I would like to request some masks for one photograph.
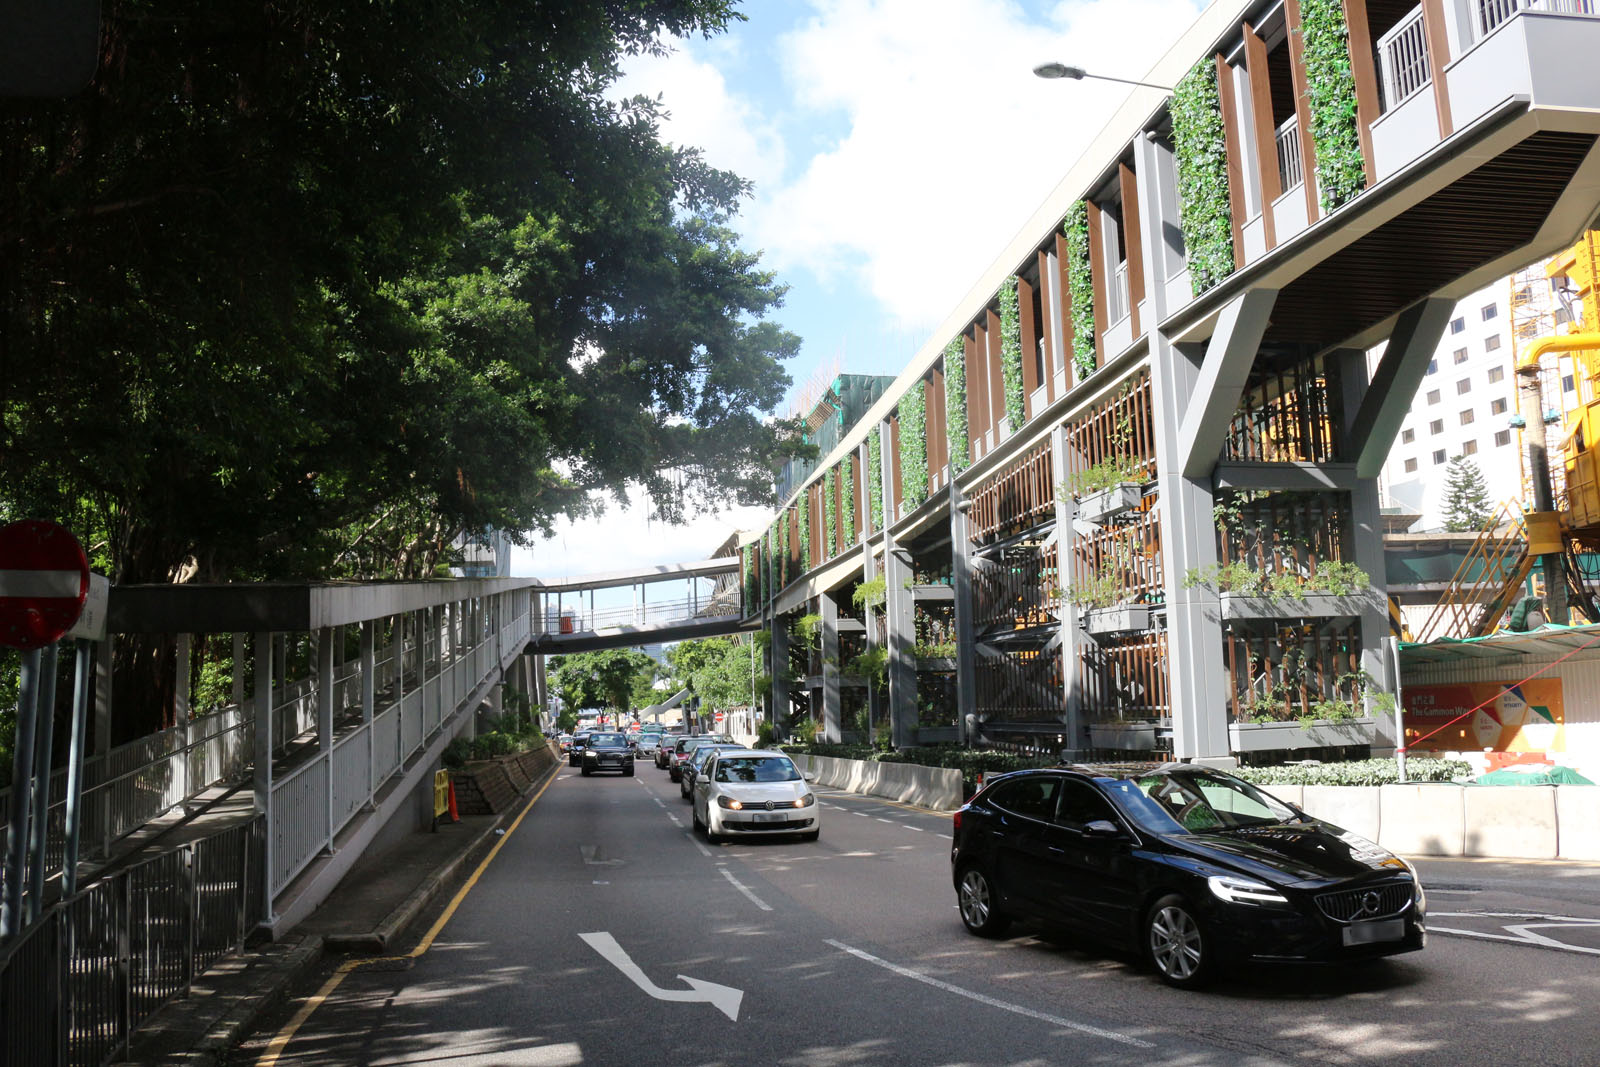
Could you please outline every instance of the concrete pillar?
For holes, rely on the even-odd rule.
[[[246,633],[236,631],[232,636],[232,659],[231,702],[234,707],[242,710],[245,698],[244,673],[244,664],[247,651]]]
[[[952,479],[949,489],[949,512],[951,536],[952,578],[956,635],[956,654],[957,736],[962,744],[967,744],[975,731],[967,722],[971,715],[975,726],[977,709],[975,668],[977,659],[974,614],[975,605],[972,578],[972,557],[968,513],[971,506],[960,486]]]
[[[377,686],[376,669],[376,620],[362,621],[360,632],[361,686],[360,700],[367,755],[368,800],[366,808],[372,810],[377,785],[375,736],[374,725]]]
[[[276,918],[273,909],[273,882],[275,877],[274,836],[274,814],[272,808],[273,766],[272,708],[274,671],[273,653],[278,644],[271,632],[259,632],[254,635],[253,705],[255,709],[253,771],[254,810],[265,815],[266,825],[262,846],[263,866],[262,876],[264,921],[269,924]]]
[[[188,800],[195,785],[190,780],[189,770],[191,761],[188,752],[190,720],[192,716],[191,671],[193,635],[188,633],[175,634],[174,653],[174,726],[179,730],[181,739],[180,755],[174,768],[174,782],[178,796]]]
[[[891,535],[885,531],[886,633],[888,642],[889,710],[892,743],[897,749],[914,745],[918,717],[915,648],[915,596],[910,584],[914,576],[909,555],[895,544]]]
[[[878,729],[885,720],[887,710],[882,693],[882,687],[868,680],[867,705],[869,734]],[[865,642],[867,650],[876,650],[881,644],[875,620],[885,609],[885,603],[874,606],[863,606],[862,618],[865,628]],[[879,578],[877,560],[869,545],[863,543],[862,548],[862,583],[873,581]]]
[[[334,816],[333,811],[334,800],[333,729],[335,711],[334,668],[334,647],[337,628],[324,627],[318,630],[316,647],[317,655],[315,694],[317,713],[318,758],[327,764],[324,820],[325,848],[328,853],[333,853]]]
[[[769,676],[772,680],[767,699],[767,710],[775,738],[788,737],[791,714],[788,688],[782,677],[787,670],[789,654],[787,624],[783,618],[773,618],[770,631],[771,637],[768,650]]]
[[[1058,489],[1055,499],[1055,537],[1057,553],[1057,586],[1059,593],[1057,611],[1060,640],[1059,651],[1063,683],[1062,694],[1064,747],[1063,758],[1073,759],[1086,758],[1089,746],[1088,725],[1084,719],[1078,666],[1080,642],[1091,640],[1080,628],[1077,608],[1067,596],[1067,582],[1073,544],[1073,520],[1076,514],[1076,501]],[[1059,487],[1067,480],[1068,438],[1064,425],[1052,429],[1052,484]]]
[[[824,592],[818,597],[822,626],[821,630],[822,684],[821,694],[825,739],[830,743],[842,742],[842,697],[839,658],[838,608],[831,593]]]

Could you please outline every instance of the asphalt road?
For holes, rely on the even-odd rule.
[[[1159,1063],[1197,1067],[1308,1062],[1388,1065],[1595,1064],[1600,1053],[1600,866],[1422,861],[1434,932],[1427,951],[1353,969],[1266,967],[1232,975],[1200,994],[1168,989],[1135,961],[1025,927],[997,942],[968,936],[958,918],[948,872],[949,818],[825,789],[821,840],[706,843],[666,773],[641,763],[636,777],[583,777],[565,768],[513,832],[429,948],[413,961],[354,969],[293,1029],[260,1034],[231,1061],[300,1064],[580,1065],[595,1064],[818,1065]]]

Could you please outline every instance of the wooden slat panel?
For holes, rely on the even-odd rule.
[[[1125,163],[1118,163],[1119,181],[1122,199],[1122,218],[1128,281],[1130,320],[1132,336],[1135,340],[1142,335],[1139,306],[1145,296],[1143,258],[1137,187],[1134,170]]]
[[[989,428],[987,339],[985,330],[980,326],[974,328],[974,336],[965,338],[967,376],[966,380],[969,424],[969,435],[972,440],[972,454],[970,458],[975,460],[983,454],[981,439]]]
[[[1095,363],[1096,369],[1104,365],[1105,358],[1103,337],[1107,324],[1107,296],[1113,265],[1105,262],[1102,240],[1102,228],[1104,224],[1101,209],[1091,200],[1086,205],[1087,210],[1090,264],[1091,268],[1095,334]]]
[[[1377,181],[1372,142],[1371,125],[1381,114],[1374,50],[1371,35],[1366,0],[1342,0],[1348,31],[1348,46],[1356,93],[1358,134],[1363,157],[1365,183],[1369,186]]]
[[[1003,335],[999,318],[995,311],[989,310],[986,314],[987,363],[988,373],[989,425],[998,427],[1006,412],[1002,365],[1002,347]],[[1011,427],[1014,433],[1019,427]]]
[[[1451,57],[1442,0],[1422,0],[1423,17],[1428,46],[1430,70],[1439,132],[1441,140],[1451,135],[1454,130],[1445,68]]]
[[[1297,125],[1302,154],[1303,188],[1306,202],[1308,222],[1313,223],[1322,216],[1316,186],[1316,150],[1310,128],[1308,99],[1309,89],[1305,66],[1299,0],[1284,0],[1284,10],[1288,31],[1288,41],[1292,81],[1296,103]]]
[[[1024,421],[1032,420],[1033,414],[1031,397],[1038,384],[1038,369],[1036,365],[1038,349],[1039,327],[1034,308],[1035,287],[1019,277],[1017,285],[1022,362],[1024,401]]]
[[[1224,136],[1234,261],[1236,269],[1244,264],[1244,248],[1242,230],[1246,212],[1243,177],[1243,143],[1241,139],[1238,105],[1236,98],[1232,68],[1219,52],[1215,57],[1220,103],[1224,121]]]
[[[1276,245],[1275,228],[1272,202],[1283,193],[1277,162],[1275,127],[1273,116],[1268,55],[1264,40],[1246,22],[1242,28],[1251,100],[1252,125],[1262,206],[1261,211],[1266,249],[1270,251]]]

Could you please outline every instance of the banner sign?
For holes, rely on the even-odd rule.
[[[1411,750],[1446,751],[1565,752],[1563,695],[1561,678],[1536,678],[1518,684],[1482,682],[1407,686],[1404,691],[1406,745]],[[1476,707],[1476,712],[1448,726],[1444,725]]]

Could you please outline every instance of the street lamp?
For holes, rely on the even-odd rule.
[[[1087,73],[1083,68],[1051,61],[1037,65],[1033,68],[1034,75],[1046,79],[1065,79],[1078,80],[1089,79],[1104,80],[1157,89],[1168,92],[1173,91],[1172,87],[1158,85],[1140,81]]]

